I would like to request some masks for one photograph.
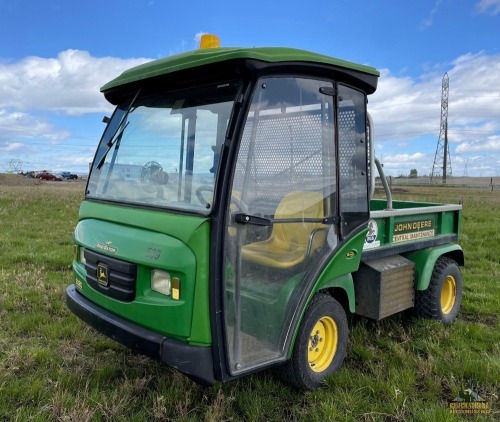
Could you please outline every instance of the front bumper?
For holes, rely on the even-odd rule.
[[[139,353],[143,354],[160,361],[180,371],[198,383],[207,386],[213,385],[215,382],[211,347],[193,346],[174,339],[170,339],[164,336],[136,325],[107,311],[87,299],[78,292],[75,285],[71,285],[66,290],[66,300],[68,308],[77,316],[86,323],[103,334]]]

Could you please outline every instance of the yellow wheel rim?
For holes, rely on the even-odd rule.
[[[441,293],[441,309],[444,315],[450,313],[455,303],[456,297],[456,281],[454,277],[449,274],[444,281]]]
[[[315,372],[321,372],[327,369],[331,363],[336,353],[338,342],[338,332],[336,323],[330,316],[324,316],[317,321],[310,334],[308,348],[308,360],[310,368]]]

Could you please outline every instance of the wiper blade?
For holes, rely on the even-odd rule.
[[[118,142],[118,146],[125,128],[126,129],[130,122],[127,122],[112,139],[107,144],[107,148],[105,152],[103,154],[96,167],[98,169],[100,169],[104,163],[106,157],[108,153],[113,146],[114,144]]]
[[[141,91],[140,87],[136,93],[128,108],[126,112],[122,118],[117,128],[117,132],[111,137],[110,141],[107,142],[107,148],[98,162],[96,168],[99,169],[101,168],[108,153],[113,146],[121,137],[123,133],[129,122],[127,122],[128,114],[129,114],[138,96]]]

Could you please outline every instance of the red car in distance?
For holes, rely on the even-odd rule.
[[[41,180],[57,181],[61,181],[63,180],[61,176],[52,174],[53,173],[45,172],[41,172],[36,175],[36,179],[37,178]]]

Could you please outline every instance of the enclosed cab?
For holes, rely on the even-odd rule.
[[[69,308],[94,328],[135,350],[162,361],[204,384],[229,380],[260,369],[284,363],[283,376],[298,388],[316,388],[328,374],[340,367],[345,356],[348,332],[345,311],[356,312],[356,290],[363,289],[370,276],[356,277],[366,245],[370,210],[370,161],[367,96],[375,91],[379,74],[375,69],[305,51],[285,48],[206,48],[133,67],[102,88],[105,97],[117,107],[102,136],[93,162],[75,233],[75,284],[66,289]],[[447,244],[449,251],[432,254],[434,260],[447,253],[461,254],[460,248],[437,234],[426,250]],[[414,242],[405,251],[419,256],[402,258],[410,263],[425,260]],[[405,279],[413,298],[419,279],[413,269]],[[391,245],[379,244],[382,256],[397,255],[399,251],[386,252]],[[449,229],[454,235],[459,226],[454,215]],[[451,294],[454,306],[460,298]]]

